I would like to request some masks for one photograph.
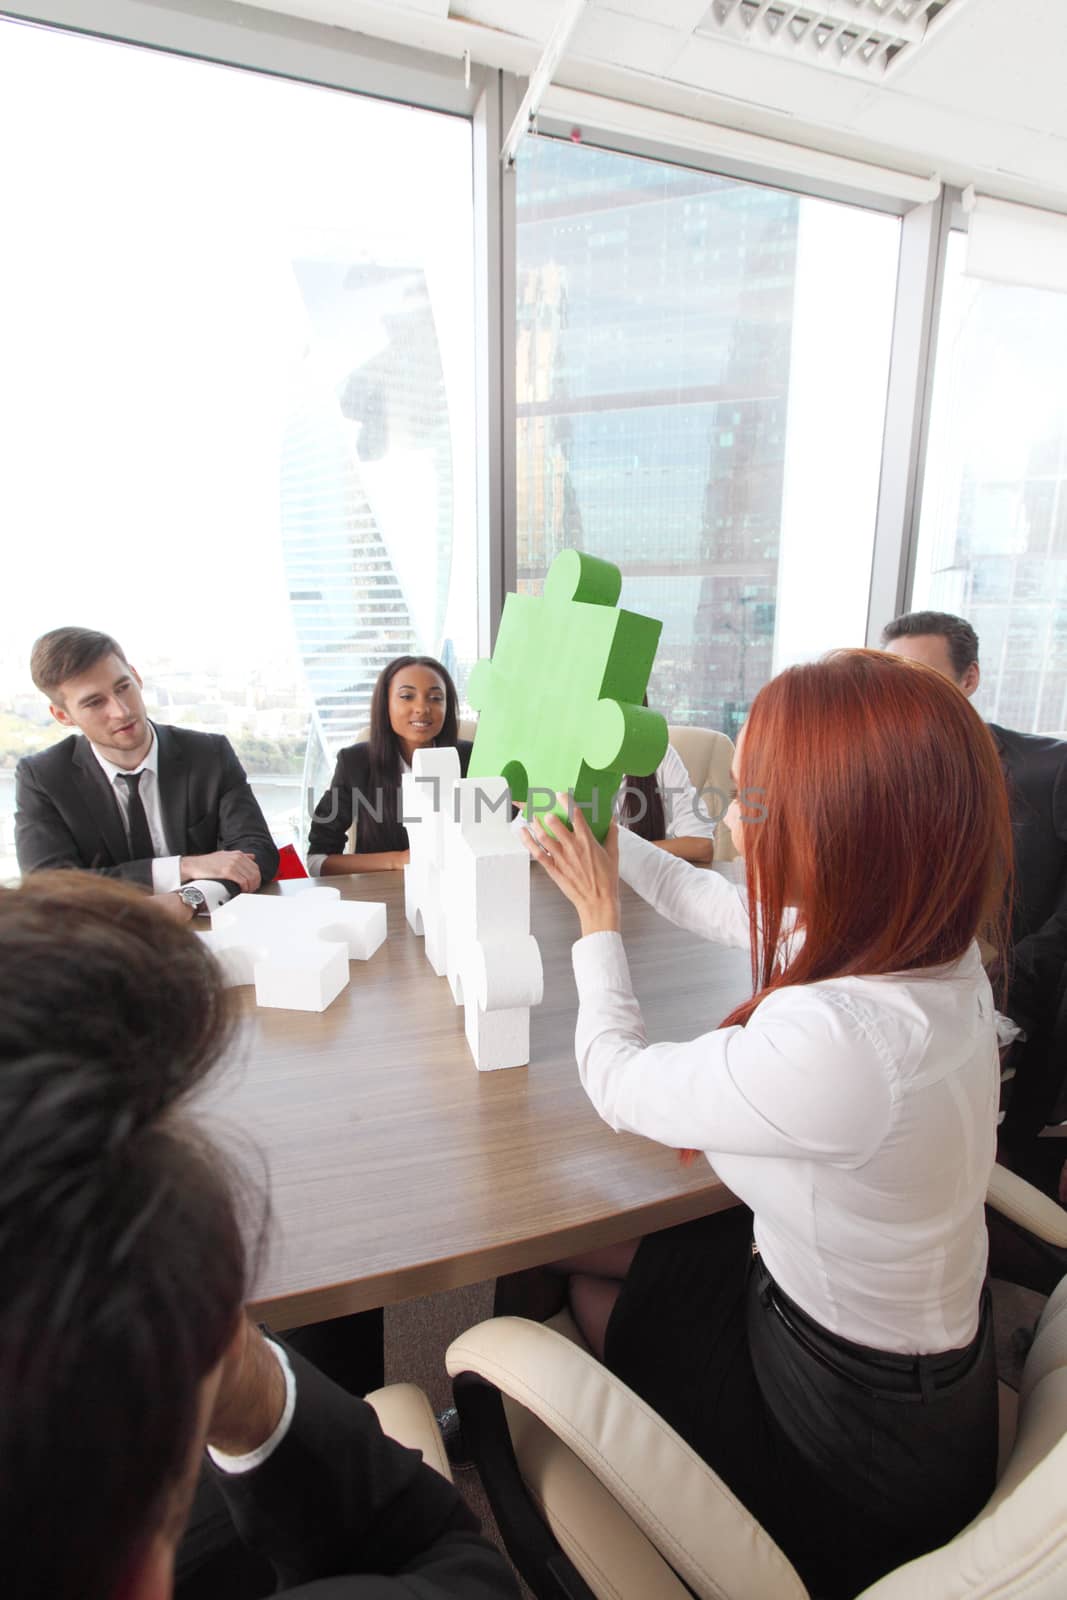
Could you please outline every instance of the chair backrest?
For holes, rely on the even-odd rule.
[[[736,851],[723,820],[732,790],[730,771],[735,745],[725,733],[697,727],[668,725],[669,741],[683,761],[693,785],[712,821],[717,822],[714,846],[715,861],[734,860]]]
[[[501,1392],[518,1470],[558,1543],[597,1600],[681,1600],[688,1594],[710,1600],[809,1600],[809,1592],[784,1554],[716,1474],[653,1410],[591,1355],[566,1311],[544,1325],[513,1317],[497,1317],[465,1332],[445,1352],[449,1374],[477,1373]],[[457,1384],[457,1402],[463,1417],[463,1394]],[[492,1500],[495,1485],[485,1484]]]

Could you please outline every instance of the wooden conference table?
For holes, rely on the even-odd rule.
[[[721,1209],[732,1199],[701,1157],[684,1169],[674,1152],[632,1135],[616,1134],[599,1119],[580,1086],[572,1047],[577,1003],[569,952],[578,927],[574,911],[540,871],[532,873],[532,927],[540,942],[545,972],[545,1002],[531,1013],[531,1065],[483,1074],[474,1068],[446,980],[435,976],[404,917],[401,872],[332,879],[344,896],[387,903],[388,939],[369,963],[352,962],[349,987],[321,1014],[258,1009],[251,988],[240,991],[247,1018],[236,1058],[197,1107],[226,1147],[234,1149],[255,1180],[266,1169],[270,1209],[265,1257],[253,1290],[256,1312],[276,1328],[305,1324],[503,1275]],[[687,1038],[715,1024],[749,988],[748,952],[721,949],[674,929],[624,886],[623,935],[651,1039]]]

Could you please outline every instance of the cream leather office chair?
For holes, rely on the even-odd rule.
[[[680,1600],[691,1594],[711,1600],[813,1600],[791,1563],[712,1470],[652,1410],[592,1357],[565,1312],[548,1325],[505,1316],[481,1324],[458,1338],[446,1352],[467,1443],[479,1466],[509,1551],[538,1600]],[[1063,1600],[1067,1593],[1067,1277],[1063,1277],[1043,1312],[1018,1395],[1002,1389],[1001,1468],[997,1488],[982,1514],[948,1544],[882,1578],[863,1592],[866,1600]],[[1047,1242],[1052,1270],[1067,1270],[1067,1212],[1000,1167],[990,1186],[989,1203],[1023,1232]]]
[[[390,1385],[367,1394],[366,1399],[375,1411],[385,1434],[403,1445],[420,1450],[426,1463],[451,1482],[452,1475],[441,1433],[428,1398],[415,1384],[404,1383]]]
[[[730,771],[735,745],[725,733],[701,728],[669,724],[669,739],[685,765],[691,781],[712,820],[718,822],[714,844],[714,858],[716,862],[736,859],[736,853],[728,829],[721,823],[733,789]]]

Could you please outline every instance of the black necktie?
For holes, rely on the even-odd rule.
[[[130,854],[130,859],[134,861],[154,858],[155,852],[144,806],[139,790],[139,785],[143,772],[129,774],[121,773],[117,776],[127,787],[129,799],[128,810],[128,823]]]

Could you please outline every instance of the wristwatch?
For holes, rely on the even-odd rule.
[[[191,909],[194,915],[206,913],[208,909],[206,896],[201,889],[191,885],[182,887],[177,891],[182,902]]]

